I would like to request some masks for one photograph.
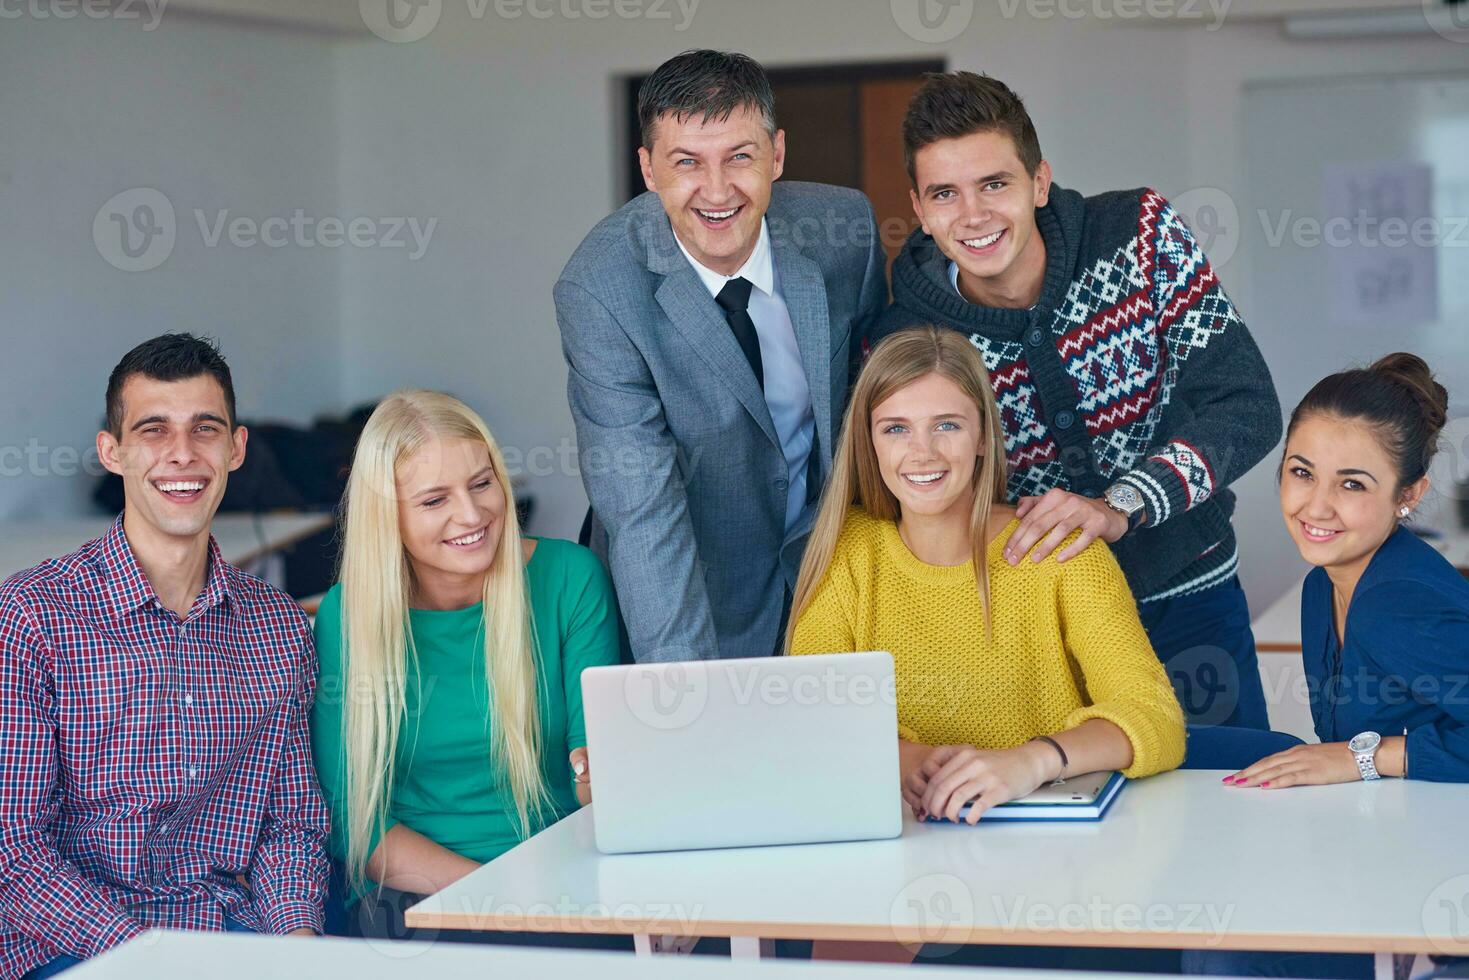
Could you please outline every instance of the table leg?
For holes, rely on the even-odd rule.
[[[744,936],[730,937],[730,955],[732,959],[750,959],[773,958],[775,941],[771,939],[762,939],[758,937]]]
[[[1420,956],[1424,959],[1421,968],[1423,973],[1431,973],[1434,968],[1432,961],[1425,955],[1414,953],[1397,954],[1394,958],[1393,976],[1398,980],[1410,980],[1418,969]]]
[[[652,949],[651,934],[639,933],[634,935],[635,956],[652,956]]]

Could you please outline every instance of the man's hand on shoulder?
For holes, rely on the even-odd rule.
[[[1080,529],[1079,537],[1056,556],[1058,562],[1063,562],[1080,553],[1094,541],[1098,539],[1111,543],[1120,539],[1128,530],[1127,518],[1104,502],[1054,487],[1043,495],[1022,497],[1017,506],[1017,516],[1020,522],[1007,543],[1003,556],[1014,567],[1033,547],[1032,560],[1038,563],[1054,552],[1073,531]]]

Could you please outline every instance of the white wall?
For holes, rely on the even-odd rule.
[[[301,208],[309,215],[336,214],[338,154],[330,42],[320,37],[172,16],[167,10],[154,31],[143,30],[146,21],[15,18],[0,19],[0,199],[5,231],[0,237],[0,339],[0,518],[83,512],[94,480],[76,473],[78,455],[90,450],[103,413],[106,376],[121,355],[144,338],[175,329],[219,337],[233,370],[241,415],[306,420],[313,412],[338,408],[340,346],[338,259],[322,249],[281,248],[206,247],[193,215],[197,207],[212,223],[221,209],[260,220]],[[133,187],[161,190],[176,210],[174,252],[152,271],[124,272],[107,263],[93,240],[93,219],[108,199]]]

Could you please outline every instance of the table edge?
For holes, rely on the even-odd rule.
[[[421,911],[415,906],[405,911],[405,924],[410,927],[471,931],[505,931],[619,935],[679,933],[703,937],[752,936],[771,939],[863,941],[891,943],[991,944],[1049,946],[1093,946],[1141,948],[1360,953],[1392,952],[1443,955],[1469,955],[1469,939],[1353,934],[1230,933],[1222,936],[1207,932],[1032,929],[982,926],[945,931],[919,926],[885,927],[815,923],[700,920],[694,925],[667,917],[516,915]]]

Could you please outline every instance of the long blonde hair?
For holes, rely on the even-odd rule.
[[[383,399],[368,420],[356,447],[346,492],[341,567],[342,648],[345,661],[343,728],[347,796],[346,869],[350,887],[359,891],[364,881],[371,833],[385,820],[410,671],[417,676],[417,656],[407,619],[414,574],[399,528],[397,468],[436,438],[457,438],[485,444],[506,505],[498,549],[483,585],[484,669],[490,709],[486,724],[492,757],[513,795],[522,837],[529,836],[548,799],[540,767],[542,753],[537,688],[537,646],[527,598],[521,533],[503,454],[482,419],[456,398],[432,391],[401,390]]]
[[[1004,438],[989,377],[977,349],[958,332],[930,325],[907,329],[889,336],[877,345],[854,385],[835,452],[831,474],[802,561],[786,631],[786,647],[789,651],[795,627],[829,570],[850,505],[857,504],[875,518],[896,521],[900,518],[899,502],[882,480],[871,430],[872,411],[894,393],[929,374],[937,374],[955,383],[978,407],[981,427],[979,443],[982,460],[976,468],[969,532],[973,564],[987,631],[990,624],[989,574],[987,565],[988,525],[993,503],[1005,501],[1007,475]]]

